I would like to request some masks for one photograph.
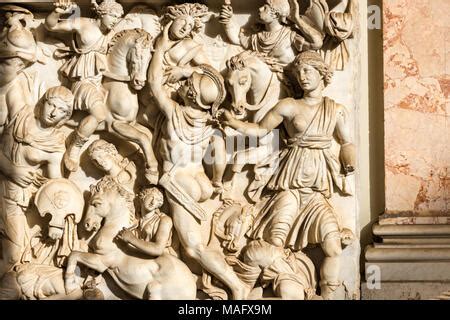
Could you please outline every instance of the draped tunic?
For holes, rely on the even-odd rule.
[[[267,188],[274,191],[283,191],[287,190],[308,188],[314,191],[322,193],[326,198],[330,198],[333,191],[333,182],[338,186],[342,185],[340,174],[340,163],[337,157],[331,150],[334,131],[336,126],[337,112],[337,104],[332,100],[325,97],[313,119],[304,133],[288,139],[286,148],[281,154],[281,160],[278,168],[268,183]]]
[[[89,46],[83,47],[78,44],[76,38],[75,34],[71,45],[76,54],[73,56],[62,66],[60,70],[63,75],[73,82],[72,89],[75,98],[74,103],[74,109],[88,111],[91,107],[97,103],[103,103],[106,96],[106,90],[103,89],[102,84],[103,73],[107,70],[107,58],[106,56],[110,37],[106,35],[101,35],[98,40]]]
[[[341,166],[338,158],[331,150],[332,142],[337,120],[338,106],[334,101],[329,98],[325,97],[306,130],[302,133],[288,139],[286,147],[281,153],[279,166],[265,188],[275,192],[259,204],[259,214],[256,219],[253,227],[248,234],[252,239],[264,239],[270,234],[285,234],[285,246],[295,251],[303,250],[309,243],[316,244],[321,243],[326,239],[340,237],[340,220],[328,200],[331,196],[335,185],[341,190],[345,190],[345,178],[340,173]]]
[[[65,149],[65,136],[62,132],[55,128],[44,130],[38,129],[33,108],[27,106],[17,113],[8,124],[0,140],[1,151],[9,161],[12,166],[22,167],[26,167],[36,171],[34,179],[30,185],[24,188],[7,179],[2,179],[1,188],[2,197],[1,201],[0,220],[0,230],[8,239],[19,247],[24,248],[28,245],[29,237],[29,230],[25,216],[25,210],[29,205],[31,198],[34,193],[47,179],[38,170],[41,165],[42,159],[40,159],[41,152],[54,153],[64,153]],[[29,259],[27,256],[22,259]]]
[[[67,61],[61,68],[62,74],[72,81],[78,81],[91,78],[92,79],[102,76],[103,72],[107,70],[106,52],[107,54],[108,43],[109,37],[102,35],[97,41],[86,47],[83,47],[78,44],[76,38],[75,34],[71,44],[76,54]]]
[[[303,51],[303,46],[305,42],[304,38],[288,26],[283,26],[278,31],[261,31],[255,34],[248,36],[241,32],[240,37],[241,43],[244,48],[266,54],[271,57],[276,58],[281,65],[286,66],[294,60],[297,52]]]
[[[166,215],[158,210],[154,213],[140,219],[139,224],[139,238],[143,239],[144,241],[149,242],[154,241],[160,226],[161,220]],[[171,230],[169,237],[165,246],[164,252],[176,256],[176,253],[172,247],[172,232]]]

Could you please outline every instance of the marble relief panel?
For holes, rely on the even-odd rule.
[[[357,299],[359,295],[358,165],[355,153],[358,142],[355,133],[358,105],[359,50],[358,3],[353,0],[328,1],[266,0],[243,4],[228,0],[203,3],[141,2],[59,0],[50,2],[1,5],[0,44],[0,172],[2,197],[0,227],[0,298],[5,299],[308,299]],[[437,85],[414,74],[425,89]],[[435,189],[434,180],[424,180],[423,190]],[[439,162],[443,155],[434,155]]]

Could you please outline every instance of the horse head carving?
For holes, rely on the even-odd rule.
[[[108,220],[108,223],[122,224],[121,228],[124,227],[128,227],[135,222],[134,195],[122,186],[113,178],[109,176],[104,176],[96,185],[92,185],[90,189],[91,193],[91,197],[84,221],[84,226],[87,231],[96,231],[100,229],[103,219]],[[124,217],[128,219],[117,219],[115,218]],[[124,214],[128,211],[128,215]]]
[[[247,50],[233,57],[227,61],[227,65],[228,71],[227,80],[232,100],[232,111],[240,118],[246,117],[248,111],[257,111],[263,108],[273,107],[281,96],[281,84],[276,74],[276,63],[269,57],[255,51]]]
[[[105,76],[116,80],[129,82],[133,89],[137,90],[141,90],[145,85],[147,77],[147,70],[152,56],[153,46],[153,38],[149,33],[142,29],[130,29],[128,30],[124,30],[116,34],[112,40],[108,52],[108,70],[105,74]]]

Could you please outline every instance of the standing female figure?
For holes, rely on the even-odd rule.
[[[345,175],[354,172],[354,147],[351,141],[346,119],[345,108],[328,97],[323,97],[323,91],[326,85],[330,83],[332,74],[320,55],[316,52],[308,51],[298,55],[294,63],[297,79],[304,92],[303,98],[299,99],[287,98],[282,100],[263,118],[259,124],[242,122],[233,118],[231,112],[224,112],[225,124],[247,135],[263,136],[282,123],[288,137],[285,148],[281,153],[279,167],[266,186],[274,195],[256,219],[252,237],[258,239],[262,238],[277,247],[288,247],[295,251],[305,248],[309,243],[321,245],[325,255],[324,261],[321,267],[321,283],[322,295],[326,300],[340,286],[339,275],[339,257],[342,253],[341,240],[341,227],[336,213],[329,201],[334,190],[334,184],[345,193]],[[334,136],[340,145],[340,159],[332,152],[331,147]]]

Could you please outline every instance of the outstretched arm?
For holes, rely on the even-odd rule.
[[[266,135],[275,128],[283,122],[284,118],[288,115],[287,112],[290,107],[290,99],[283,99],[270,111],[266,115],[259,123],[250,123],[241,121],[234,118],[230,112],[226,110],[223,115],[224,117],[224,124],[235,129],[244,134],[251,136],[262,137]]]
[[[81,27],[81,18],[68,19],[64,21],[60,21],[61,15],[68,14],[79,7],[75,4],[71,4],[70,6],[65,7],[57,6],[47,17],[44,24],[47,30],[54,32],[66,32],[79,31]]]
[[[227,36],[232,44],[239,45],[241,44],[240,39],[240,26],[232,19],[233,15],[233,10],[231,6],[226,4],[222,6],[220,13],[220,21],[224,26],[225,32]]]
[[[176,102],[171,99],[163,87],[164,83],[164,66],[163,61],[165,52],[172,47],[172,43],[169,37],[169,29],[172,23],[173,22],[169,22],[165,27],[162,33],[157,40],[155,47],[155,51],[150,65],[147,78],[150,89],[151,90],[157,105],[160,110],[164,113],[166,117],[170,117],[173,111],[176,106]]]

